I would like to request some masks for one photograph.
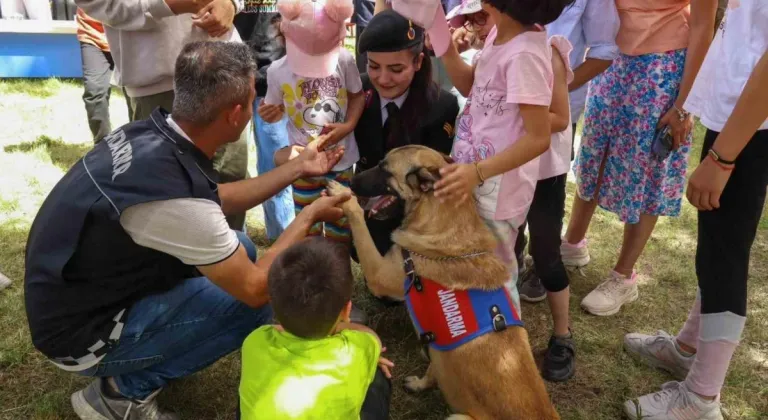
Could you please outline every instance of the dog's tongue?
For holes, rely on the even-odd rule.
[[[370,214],[373,215],[388,207],[397,201],[397,197],[390,195],[380,196],[372,198],[370,205]]]

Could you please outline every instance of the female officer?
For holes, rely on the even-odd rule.
[[[404,145],[415,144],[427,146],[447,155],[451,150],[455,123],[459,110],[457,98],[449,92],[438,87],[433,80],[431,63],[424,47],[424,30],[392,10],[384,10],[373,17],[359,39],[359,51],[367,54],[367,74],[362,74],[363,88],[366,95],[365,109],[355,130],[355,136],[361,156],[356,169],[357,173],[376,166],[390,150]],[[365,209],[378,208],[376,215],[366,211],[366,221],[372,237],[380,253],[385,254],[392,244],[390,235],[402,222],[402,205],[391,197],[379,197],[361,201]]]

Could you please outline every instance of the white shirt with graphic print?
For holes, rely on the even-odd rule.
[[[285,57],[272,63],[267,72],[267,93],[264,100],[266,104],[284,104],[289,121],[288,132],[291,145],[305,146],[319,137],[325,125],[333,123],[343,123],[346,118],[349,93],[359,93],[362,89],[362,81],[353,57],[346,49],[342,49],[335,72],[326,78],[307,78],[296,75],[290,70]],[[346,170],[359,160],[359,153],[353,131],[337,144],[345,147],[345,153],[341,160],[332,170],[336,171]]]

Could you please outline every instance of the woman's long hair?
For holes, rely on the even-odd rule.
[[[400,112],[401,118],[399,128],[390,133],[393,137],[394,145],[400,146],[419,142],[421,123],[428,113],[431,105],[435,103],[440,92],[438,85],[432,79],[432,66],[428,51],[422,43],[410,49],[414,62],[418,59],[419,54],[424,53],[421,67],[415,74],[409,88],[409,92]]]

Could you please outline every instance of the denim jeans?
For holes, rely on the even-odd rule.
[[[287,117],[276,123],[268,123],[259,117],[257,110],[263,97],[257,97],[254,103],[254,115],[253,120],[254,134],[257,152],[257,168],[258,174],[263,174],[275,168],[274,155],[279,149],[289,146],[287,127]],[[294,206],[291,185],[262,204],[265,218],[266,230],[268,239],[273,240],[280,236],[280,235],[294,219]]]
[[[145,297],[130,308],[118,345],[106,355],[98,365],[79,373],[86,376],[113,377],[122,395],[131,398],[143,400],[154,391],[165,386],[171,380],[187,376],[203,369],[228,354],[240,348],[245,338],[255,329],[272,321],[273,315],[269,305],[254,309],[238,301],[203,276],[186,280],[165,293]],[[241,232],[236,233],[252,261],[256,260],[256,246]]]

